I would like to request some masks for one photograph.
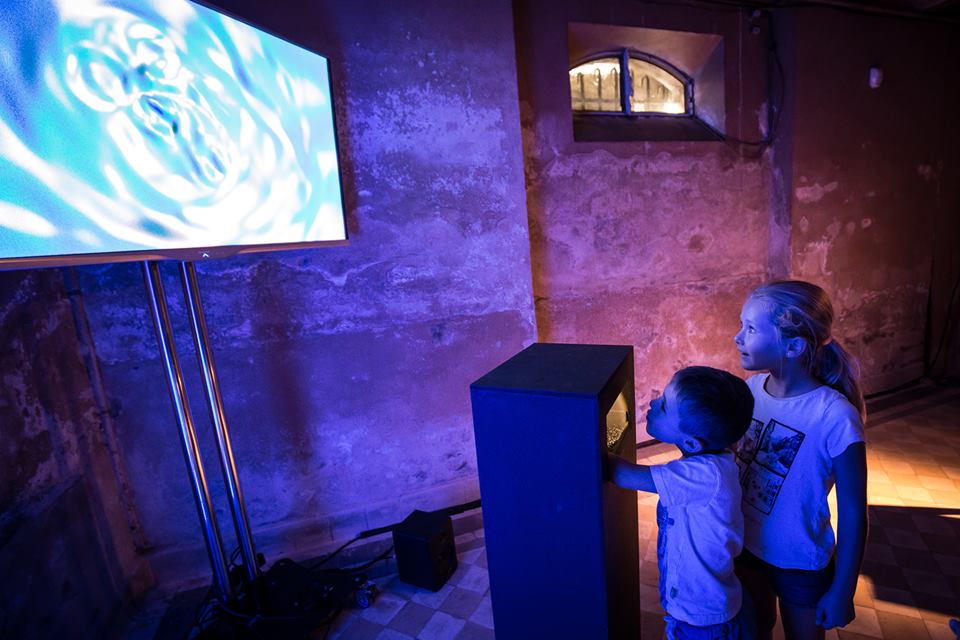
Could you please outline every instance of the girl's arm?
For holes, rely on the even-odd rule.
[[[855,616],[853,601],[867,534],[867,468],[864,442],[851,444],[842,454],[833,459],[835,472],[838,506],[838,523],[835,576],[830,587],[818,603],[816,614],[816,624],[826,629],[842,626],[850,622]]]
[[[632,463],[614,454],[607,453],[609,480],[623,488],[648,492],[657,493],[656,487],[649,466]]]

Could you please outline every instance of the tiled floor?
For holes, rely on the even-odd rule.
[[[871,525],[868,545],[856,597],[857,618],[844,629],[828,631],[827,639],[956,640],[946,623],[960,614],[960,389],[927,386],[873,402],[868,423],[869,507]],[[391,575],[376,580],[383,592],[369,609],[348,609],[327,629],[318,630],[314,638],[336,640],[469,640],[494,638],[483,529],[457,536],[459,568],[445,586],[436,593],[407,585]],[[661,639],[664,626],[657,590],[655,494],[638,494],[639,513],[642,637]],[[677,450],[664,444],[639,449],[639,461],[654,464],[676,458]],[[779,625],[774,637],[783,638]]]
[[[928,387],[873,402],[868,427],[870,529],[868,546],[856,596],[857,619],[845,628],[828,632],[827,639],[956,640],[946,623],[960,614],[960,390]],[[329,637],[344,640],[460,640],[494,637],[482,531],[458,538],[460,568],[447,585],[437,594],[407,586],[394,578],[384,582],[385,591],[370,609],[346,611],[331,630]],[[640,516],[642,632],[645,638],[662,638],[664,626],[657,591],[655,495],[641,494],[638,499]],[[662,444],[640,449],[640,461],[655,464],[676,458],[676,450]],[[775,637],[783,638],[779,625]]]
[[[494,636],[486,557],[481,530],[478,534],[470,533],[458,537],[458,568],[448,582],[437,592],[410,586],[400,581],[394,576],[377,580],[384,590],[369,609],[346,610],[332,626],[328,637],[332,640],[454,640],[493,640]],[[325,629],[315,636],[319,639],[324,638]]]

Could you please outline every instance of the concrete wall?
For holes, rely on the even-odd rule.
[[[738,327],[740,305],[749,290],[767,278],[770,259],[770,198],[768,153],[761,155],[756,147],[725,142],[573,142],[567,74],[567,24],[575,21],[718,34],[724,36],[727,134],[741,140],[760,141],[765,114],[766,76],[764,61],[769,33],[751,34],[745,14],[736,11],[677,8],[620,2],[564,3],[532,1],[518,4],[516,19],[528,205],[539,338],[544,341],[631,344],[635,345],[637,406],[642,407],[666,385],[674,370],[687,364],[706,364],[733,369],[738,364],[732,338]]]
[[[117,465],[121,463],[108,416],[100,414],[92,373],[83,348],[85,339],[75,320],[76,301],[71,301],[60,270],[0,273],[0,367],[3,377],[0,411],[3,445],[0,449],[0,599],[0,636],[6,638],[107,637],[124,622],[134,600],[152,584],[151,572],[138,554],[138,523]]]
[[[945,62],[956,58],[958,28],[826,10],[803,10],[794,13],[793,162],[792,185],[792,274],[820,283],[831,292],[838,313],[837,334],[861,359],[867,392],[887,389],[923,376],[927,340],[940,340],[951,286],[960,272],[958,220],[960,216],[956,109],[958,93]],[[875,90],[868,86],[868,70],[873,64],[883,69],[883,83]],[[957,347],[955,334],[941,357],[941,366]]]
[[[286,3],[283,10],[252,0],[233,0],[222,7],[332,58],[350,241],[343,247],[244,256],[199,265],[200,285],[255,542],[272,562],[426,510],[478,498],[468,384],[533,340],[634,344],[639,405],[650,399],[678,366],[700,362],[738,370],[731,343],[742,298],[770,276],[792,275],[817,281],[831,292],[839,310],[838,334],[863,360],[869,392],[904,383],[920,373],[947,331],[936,374],[959,374],[960,318],[945,326],[960,263],[960,138],[951,109],[960,99],[945,62],[958,58],[956,28],[804,9],[754,21],[743,12],[620,2],[421,3],[416,9],[380,1],[353,8],[333,1]],[[41,632],[64,637],[80,617],[103,627],[156,576],[163,583],[210,576],[138,264],[80,268],[79,288],[56,269],[0,274],[3,392],[0,408],[5,445],[0,455],[0,558],[5,606],[0,635],[13,636],[31,619]],[[781,113],[773,145],[761,153],[754,146],[712,142],[574,143],[566,75],[568,22],[610,24],[722,34],[725,42],[726,131],[735,138],[759,140],[770,95]],[[180,354],[227,545],[234,545],[175,270],[163,265]],[[775,36],[785,72],[786,101],[768,93],[766,47]],[[878,62],[886,74],[880,90],[866,88],[867,68]]]
[[[259,2],[221,2],[228,11],[331,57],[350,237],[348,246],[245,256],[198,265],[199,279],[235,453],[255,540],[271,561],[404,519],[412,510],[454,506],[479,498],[468,386],[475,379],[534,340],[534,320],[510,3],[425,3],[417,12],[392,3],[306,3],[284,12]],[[209,574],[198,523],[138,264],[82,268],[82,289],[128,469],[158,579]],[[180,355],[189,379],[192,404],[229,554],[234,542],[178,282],[173,265],[163,265]]]
[[[739,371],[731,341],[742,299],[753,286],[771,277],[811,279],[830,292],[837,310],[836,336],[862,360],[865,391],[876,393],[924,376],[945,328],[952,289],[960,272],[957,161],[957,122],[948,115],[958,96],[944,64],[956,51],[957,27],[825,10],[780,11],[756,17],[746,11],[695,9],[618,2],[554,3],[531,0],[517,4],[518,61],[537,320],[540,339],[551,341],[629,343],[635,345],[638,407],[657,394],[677,367],[700,362]],[[728,137],[757,141],[766,131],[768,107],[777,121],[769,148],[709,142],[574,142],[566,80],[567,24],[583,22],[720,34],[724,39]],[[937,373],[957,375],[957,320],[947,331]],[[884,68],[885,81],[877,91],[867,87],[868,69],[874,63]],[[773,42],[784,74],[765,52]]]

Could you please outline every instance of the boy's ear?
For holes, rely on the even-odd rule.
[[[699,437],[691,436],[686,436],[682,442],[682,447],[688,454],[697,454],[705,449],[705,443]]]
[[[796,358],[803,354],[807,346],[806,342],[801,337],[794,337],[787,340],[785,352],[786,357],[791,358]]]

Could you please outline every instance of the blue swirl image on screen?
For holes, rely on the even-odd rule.
[[[187,0],[123,1],[75,0],[4,0],[0,13],[0,259],[185,248],[331,241],[345,238],[327,59]]]

